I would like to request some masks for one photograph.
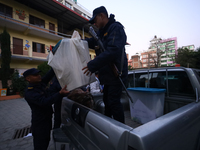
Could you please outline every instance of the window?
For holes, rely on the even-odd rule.
[[[63,36],[63,34],[59,34],[61,33],[68,34],[68,27],[67,29],[68,25],[64,23],[63,22],[62,20],[58,20],[58,32],[61,32],[59,33],[57,34]]]
[[[4,15],[5,16],[11,17],[12,19],[12,14],[13,10],[12,12],[12,7],[10,7],[0,3],[0,14]]]
[[[29,19],[29,23],[40,27],[45,28],[45,21],[39,18],[35,17],[31,15],[30,15]]]
[[[144,73],[136,73],[135,76],[135,87],[147,87],[146,79],[148,82],[148,73],[146,72]]]
[[[170,45],[172,46],[168,46],[168,49],[175,48],[175,45]]]
[[[148,56],[146,55],[142,55],[143,58],[146,58]]]
[[[23,55],[23,39],[21,39],[13,37],[13,54],[16,54]]]
[[[170,97],[172,95],[187,96],[194,97],[195,95],[193,88],[189,79],[186,73],[187,72],[181,71],[169,71],[168,74],[168,85],[169,93]]]
[[[175,50],[172,50],[172,53],[175,53]]]
[[[45,53],[45,44],[42,44],[33,42],[33,52]]]
[[[174,53],[176,51],[174,50],[169,50],[168,53]]]
[[[71,9],[72,9],[72,5],[66,1],[65,2],[65,6]]]
[[[147,64],[143,64],[143,67],[147,67]]]
[[[171,58],[172,57],[175,57],[175,55],[167,55]]]
[[[149,75],[151,78],[149,80],[149,87],[152,88],[159,88],[166,89],[166,80],[165,82],[166,78],[166,72],[165,71],[161,71],[159,72],[153,72],[149,73]]]
[[[148,72],[140,73],[136,73],[135,76],[135,87],[143,87],[158,88],[166,89],[165,79],[166,77],[166,72],[164,71],[160,72],[150,72],[148,75]],[[149,83],[148,81],[149,79]],[[132,87],[132,84],[131,85]]]
[[[55,34],[54,30],[55,32],[55,25],[54,24],[49,22],[49,32]]]
[[[193,46],[190,46],[189,49],[193,49]]]
[[[165,50],[165,47],[160,47],[161,50]]]

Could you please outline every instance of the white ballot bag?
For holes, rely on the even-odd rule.
[[[74,31],[73,35],[72,35],[71,39],[65,38],[67,39],[62,39],[62,40],[54,55],[51,51],[48,57],[48,63],[53,69],[62,88],[66,85],[67,85],[67,90],[70,91],[74,89],[88,84],[92,82],[96,81],[95,76],[94,74],[86,76],[83,71],[82,68],[86,67],[88,62],[90,61],[89,50],[87,41],[83,41],[77,31]]]

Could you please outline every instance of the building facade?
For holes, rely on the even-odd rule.
[[[12,52],[10,68],[14,70],[18,70],[21,75],[26,69],[35,68],[42,63],[47,61],[47,57],[49,53],[50,47],[54,47],[61,39],[66,38],[70,38],[74,30],[78,31],[80,35],[83,39],[86,37],[91,37],[88,33],[89,27],[88,20],[91,16],[88,11],[83,11],[84,9],[79,6],[76,1],[65,0],[65,6],[61,1],[53,0],[44,1],[38,0],[31,1],[15,0],[0,0],[0,35],[5,28],[10,35],[11,47],[11,54]],[[90,49],[90,55],[92,60],[95,56],[94,50]],[[66,6],[66,3],[70,3],[73,7],[70,8]],[[0,84],[0,88],[2,88],[1,83]],[[1,56],[0,61],[1,63]]]
[[[141,59],[140,61],[140,56],[138,55],[134,55],[132,56],[131,57],[132,63],[132,67],[135,68],[141,68],[142,66]]]
[[[177,54],[177,37],[173,37],[175,38],[171,38],[163,40],[160,41],[160,50],[164,53],[161,56],[161,66],[174,66],[176,64],[175,61],[175,57]]]
[[[84,17],[89,20],[92,16],[91,17],[91,12],[89,11],[83,6],[76,1],[78,0],[56,0],[59,2],[70,9],[74,11],[80,15]]]
[[[148,68],[155,67],[157,64],[157,57],[156,50],[154,49],[150,49],[147,51],[145,51],[141,53],[141,60],[142,68]]]
[[[174,66],[175,64],[175,57],[177,54],[177,39],[176,37],[165,39],[157,38],[157,36],[155,36],[150,42],[150,46],[148,51],[155,51],[156,53],[158,66]]]
[[[185,46],[182,46],[182,49],[188,48],[186,49],[193,51],[195,50],[195,46],[193,45],[189,45]]]

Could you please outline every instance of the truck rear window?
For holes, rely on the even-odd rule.
[[[127,87],[138,87],[157,88],[165,89],[167,90],[166,94],[168,93],[169,96],[176,96],[174,95],[181,96],[185,96],[194,97],[195,95],[193,88],[189,79],[185,71],[168,71],[168,78],[166,75],[166,71],[161,71],[157,72],[146,72],[131,74],[129,74],[128,79]],[[168,83],[168,89],[167,86],[167,81]]]
[[[181,71],[169,71],[168,74],[168,84],[169,94],[172,95],[190,96],[195,96],[195,94],[193,88],[189,79],[186,73],[187,72]]]

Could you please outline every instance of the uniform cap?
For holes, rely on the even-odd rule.
[[[91,19],[88,21],[92,24],[94,24],[94,20],[97,15],[101,13],[105,13],[108,17],[108,14],[106,8],[103,6],[101,6],[93,10],[93,15]]]
[[[33,68],[26,70],[23,74],[23,75],[25,78],[30,75],[34,75],[40,72],[41,72],[41,71],[34,68]]]

